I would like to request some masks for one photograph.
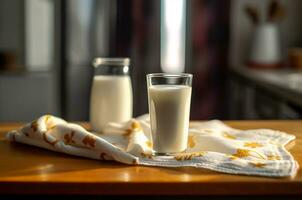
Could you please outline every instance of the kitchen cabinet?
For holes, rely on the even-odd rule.
[[[230,77],[228,86],[229,100],[229,118],[234,119],[298,119],[302,117],[302,74],[299,72],[288,70],[259,70],[246,68],[242,67],[243,68],[232,68],[229,72]]]

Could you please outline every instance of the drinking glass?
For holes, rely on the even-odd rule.
[[[150,117],[150,121],[153,145],[153,149],[156,155],[167,155],[180,152],[185,151],[187,147],[188,134],[190,110],[192,80],[193,76],[192,74],[182,73],[178,74],[162,73],[156,73],[152,74],[147,74],[148,101]]]

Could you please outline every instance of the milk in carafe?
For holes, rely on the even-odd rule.
[[[101,131],[109,122],[124,122],[132,118],[132,90],[131,81],[129,76],[118,76],[98,75],[93,78],[92,91],[90,105],[90,117],[91,123],[93,130]]]
[[[109,122],[116,122],[118,123],[127,121],[132,118],[133,102],[132,88],[131,81],[129,74],[129,66],[130,60],[127,58],[96,58],[94,64],[95,70],[95,74],[93,78],[90,101],[90,122],[93,130],[99,132],[100,132],[107,126]]]

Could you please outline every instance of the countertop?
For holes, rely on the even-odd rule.
[[[244,176],[226,174],[205,170],[186,167],[182,168],[168,168],[137,166],[132,166],[106,161],[99,161],[86,159],[53,152],[26,145],[15,143],[11,143],[5,140],[5,133],[10,130],[20,127],[22,123],[0,123],[0,194],[69,194],[76,195],[80,194],[84,195],[117,194],[147,194],[157,195],[164,194],[173,195],[184,194],[209,195],[302,195],[302,172],[300,169],[295,178],[275,178]],[[297,136],[296,142],[287,146],[289,150],[301,165],[302,159],[302,121],[297,120],[295,121],[227,121],[226,123],[232,127],[241,129],[264,128],[270,128],[288,132]],[[79,123],[89,129],[89,124],[83,123]]]
[[[286,99],[301,107],[302,107],[302,70],[299,71],[291,69],[256,69],[245,67],[234,67],[230,69],[231,75],[238,77],[241,81],[248,82],[250,85],[269,90],[282,98]]]

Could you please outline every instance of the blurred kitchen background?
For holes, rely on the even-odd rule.
[[[51,114],[63,117],[68,120],[88,120],[91,81],[93,73],[91,62],[95,57],[131,57],[131,75],[134,93],[134,116],[148,112],[145,75],[154,72],[188,72],[194,74],[191,119],[299,119],[302,115],[302,0],[282,0],[278,1],[262,0],[107,0],[0,0],[0,121],[26,121],[34,119],[43,114]]]

